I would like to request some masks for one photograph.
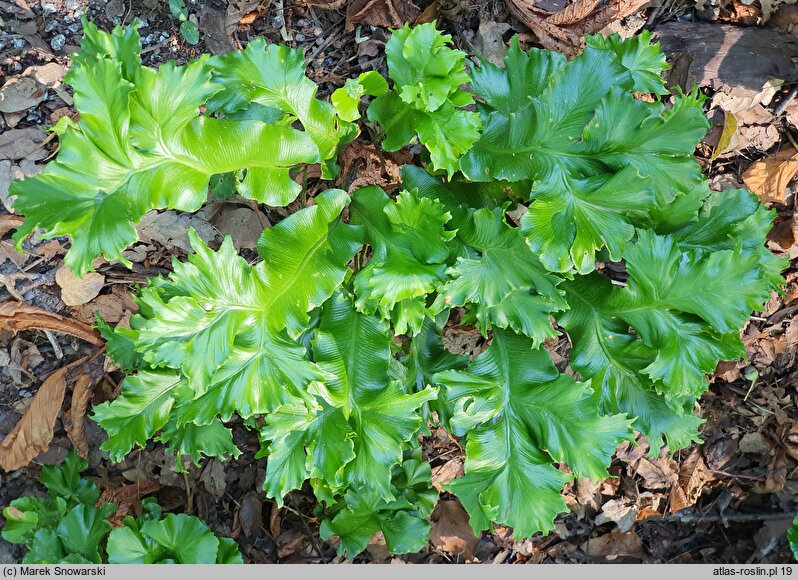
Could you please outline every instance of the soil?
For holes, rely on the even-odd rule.
[[[556,533],[516,542],[502,526],[472,542],[456,505],[437,510],[432,543],[420,554],[390,557],[377,537],[355,561],[436,563],[464,561],[506,563],[576,562],[785,563],[794,561],[784,534],[798,508],[798,322],[792,323],[797,313],[794,182],[776,199],[765,200],[780,214],[769,239],[772,251],[792,258],[784,295],[773,295],[762,312],[754,313],[743,332],[749,360],[720,364],[701,403],[704,443],[656,459],[646,458],[647,442],[621,446],[610,470],[613,477],[599,484],[577,480],[564,491],[571,513],[558,517]],[[183,38],[166,2],[155,0],[0,0],[0,88],[38,66],[50,65],[62,76],[81,40],[83,15],[104,30],[139,19],[144,64],[155,66],[172,59],[181,64],[205,52],[221,52],[241,47],[257,36],[305,48],[309,76],[319,84],[322,98],[364,70],[385,70],[383,46],[389,34],[386,28],[361,23],[348,29],[346,7],[330,11],[301,2],[235,1],[187,2],[190,19],[198,21],[201,41],[193,47]],[[761,5],[722,0],[693,3],[665,0],[632,13],[611,26],[628,34],[644,26],[659,34],[672,64],[670,80],[673,85],[699,84],[717,128],[709,133],[696,152],[714,187],[738,187],[749,166],[794,143],[798,114],[793,83],[775,87],[770,97],[740,114],[736,142],[723,142],[724,116],[731,104],[759,95],[775,71],[798,78],[794,63],[779,64],[798,41],[792,34],[794,6],[784,6],[764,25]],[[265,460],[255,458],[259,443],[240,423],[232,425],[241,456],[225,463],[213,459],[176,474],[173,459],[154,443],[115,465],[98,449],[104,437],[102,430],[86,421],[92,476],[104,490],[146,482],[165,509],[197,514],[219,534],[236,538],[247,562],[342,562],[333,545],[320,539],[311,490],[292,492],[281,509],[262,494]],[[96,269],[104,279],[98,296],[87,305],[67,307],[56,279],[69,240],[26,241],[23,255],[12,251],[9,233],[0,229],[0,302],[16,300],[91,323],[93,310],[99,308],[111,323],[123,320],[136,310],[129,295],[148,278],[169,271],[172,257],[186,256],[179,232],[193,225],[213,239],[242,212],[256,212],[261,224],[282,220],[286,212],[230,203],[211,207],[192,217],[166,212],[152,222],[149,237],[134,247],[134,268],[104,262]],[[97,348],[64,334],[27,330],[14,335],[0,332],[0,433],[10,432],[45,378],[67,362],[96,353]],[[528,47],[543,43],[501,0],[440,0],[432,4],[424,0],[413,14],[433,14],[463,50],[490,58],[516,32]],[[22,111],[0,114],[0,217],[10,214],[2,190],[3,179],[33,172],[55,151],[57,140],[8,158],[2,156],[3,133],[27,130],[34,143],[41,143],[46,129],[62,116],[75,114],[68,89],[56,82]],[[785,48],[710,74],[693,58],[683,61],[693,39],[719,38],[715,51],[733,50],[738,36],[776,35]],[[60,420],[51,447],[27,467],[0,475],[0,507],[20,495],[43,492],[37,480],[40,466],[61,461],[71,445]],[[456,473],[462,466],[462,449],[441,430],[422,442],[436,474]],[[454,326],[447,335],[448,345],[474,356],[484,345],[474,333]],[[94,403],[113,396],[123,375],[109,367],[96,388]],[[19,561],[23,549],[0,540],[0,562]],[[254,256],[253,234],[238,230],[241,250]],[[563,360],[567,342],[548,344],[555,360]],[[369,170],[368,154],[360,151],[354,166]],[[537,5],[553,12],[566,3],[552,0]],[[322,186],[319,177],[308,174],[309,191]],[[416,151],[399,152],[395,163],[407,162]],[[446,524],[447,534],[434,532]]]

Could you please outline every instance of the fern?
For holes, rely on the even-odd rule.
[[[319,501],[322,537],[339,536],[338,552],[356,555],[379,530],[393,553],[422,549],[436,495],[417,439],[434,420],[466,443],[465,474],[447,487],[463,502],[476,533],[498,522],[513,527],[518,538],[552,530],[555,516],[566,509],[560,490],[574,476],[603,479],[616,445],[640,430],[656,455],[666,442],[671,452],[697,441],[700,421],[692,411],[718,361],[746,355],[737,330],[781,283],[782,262],[763,247],[773,215],[744,190],[710,193],[692,151],[708,127],[699,93],[668,95],[660,76],[666,61],[647,33],[630,39],[589,37],[584,53],[571,61],[545,50],[522,51],[513,39],[502,69],[487,62],[467,73],[464,56],[431,24],[395,30],[386,50],[392,88],[373,71],[350,80],[325,103],[303,71],[302,53],[256,40],[239,52],[154,71],[140,66],[134,26],[106,35],[91,27],[70,77],[82,119],[66,133],[59,156],[42,175],[13,184],[18,208],[28,217],[19,239],[41,226],[47,235],[73,235],[68,265],[83,273],[98,254],[115,259],[134,238],[131,224],[152,207],[195,209],[205,200],[210,174],[246,171],[238,191],[263,203],[288,204],[298,192],[287,171],[292,165],[321,161],[326,178],[335,175],[336,150],[354,136],[362,96],[373,95],[367,118],[382,125],[385,149],[398,149],[417,137],[429,152],[429,171],[408,165],[396,195],[372,186],[352,192],[325,190],[307,206],[262,233],[254,265],[237,255],[229,238],[215,251],[191,234],[194,253],[141,290],[129,330],[99,323],[111,355],[128,373],[118,399],[95,408],[95,418],[110,436],[103,446],[115,461],[154,438],[193,460],[239,454],[225,424],[237,416],[259,432],[267,467],[264,490],[277,501],[309,481]],[[472,361],[445,350],[442,332],[454,309],[489,340],[488,349]],[[565,331],[571,340],[570,363],[579,378],[559,373],[542,344]],[[601,268],[607,261],[624,265],[625,275],[612,279]],[[653,103],[635,98],[637,92],[654,94]]]

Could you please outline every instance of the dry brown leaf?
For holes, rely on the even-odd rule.
[[[348,0],[301,0],[301,2],[307,5],[317,7],[322,9],[331,10],[337,10],[344,6]]]
[[[48,261],[57,255],[61,255],[65,254],[67,250],[64,248],[58,240],[51,240],[33,249],[35,253],[41,256]]]
[[[16,229],[24,223],[24,219],[22,216],[9,214],[0,215],[0,237],[2,237],[10,231]]]
[[[564,8],[554,13],[546,19],[548,23],[556,25],[570,25],[578,22],[589,16],[602,0],[577,0]]]
[[[639,558],[643,558],[643,546],[640,537],[633,531],[623,533],[614,528],[613,531],[599,537],[590,539],[581,546],[582,550],[590,556],[603,556],[607,557],[628,556]]]
[[[263,230],[271,225],[267,216],[256,207],[242,206],[229,203],[224,203],[209,221],[221,234],[231,236],[234,246],[238,251],[242,248],[251,249],[256,249],[258,240]]]
[[[412,24],[415,26],[426,23],[431,22],[439,17],[438,10],[438,2],[434,1],[425,8],[421,13],[415,20]]]
[[[680,484],[685,496],[686,503],[691,506],[695,504],[700,496],[704,488],[715,479],[714,475],[709,470],[704,459],[702,451],[700,447],[694,447],[690,453],[680,466],[679,477]]]
[[[99,332],[84,323],[19,302],[8,301],[0,304],[0,330],[6,330],[15,333],[33,328],[49,330],[69,334],[97,346],[104,346],[104,341]]]
[[[596,525],[601,525],[605,523],[611,522],[615,523],[621,532],[626,532],[630,530],[634,527],[639,509],[636,505],[630,505],[625,500],[619,499],[613,499],[606,502],[602,507],[602,512],[596,517],[595,521]]]
[[[273,503],[270,513],[269,522],[269,530],[271,535],[273,539],[278,538],[281,534],[282,529],[281,526],[281,520],[280,507],[275,503]]]
[[[116,324],[131,312],[121,300],[116,296],[111,293],[100,296],[88,303],[80,306],[73,310],[73,315],[79,320],[91,324],[96,320],[96,314],[99,314],[108,323]]]
[[[79,306],[85,304],[98,296],[105,284],[105,276],[96,272],[87,272],[82,278],[78,278],[68,267],[62,267],[57,270],[55,277],[55,281],[61,289],[61,297],[63,302],[68,306]]]
[[[263,525],[262,507],[262,503],[256,492],[252,491],[242,498],[239,510],[239,521],[243,532],[246,537],[252,537],[258,535]]]
[[[462,560],[473,560],[477,546],[480,538],[475,537],[469,523],[469,517],[458,500],[439,501],[431,517],[432,523],[430,531],[430,541],[437,549],[448,553]]]
[[[346,31],[353,31],[356,24],[364,24],[374,26],[397,28],[401,27],[404,23],[414,21],[419,15],[419,8],[409,0],[354,0],[347,6],[346,17]]]
[[[763,201],[784,204],[786,201],[787,185],[798,172],[798,151],[791,146],[787,146],[771,156],[753,163],[743,174],[743,180],[748,188]]]
[[[432,484],[438,491],[443,492],[444,490],[443,486],[449,483],[454,479],[463,475],[464,473],[464,465],[461,458],[455,458],[449,460],[443,465],[432,468]]]
[[[97,502],[98,507],[106,503],[112,503],[116,506],[116,511],[109,519],[111,523],[112,527],[121,527],[122,521],[127,515],[131,515],[132,507],[135,504],[143,497],[159,490],[161,486],[157,481],[143,481],[141,482],[124,485],[120,487],[112,489],[107,488],[102,491]]]
[[[48,450],[52,438],[55,421],[62,405],[67,384],[67,375],[74,368],[87,361],[89,357],[83,357],[49,375],[44,381],[33,398],[30,408],[0,443],[0,470],[12,471],[25,466],[40,453]]]
[[[512,14],[531,30],[544,48],[564,53],[568,57],[574,56],[580,52],[583,45],[579,34],[574,34],[571,30],[559,27],[547,21],[549,14],[535,7],[532,0],[510,0],[508,5]]]
[[[93,395],[93,382],[88,376],[84,375],[76,380],[73,390],[69,415],[64,420],[65,429],[69,438],[78,454],[84,458],[88,458],[88,445],[84,431],[84,421],[88,405]]]
[[[608,4],[598,10],[589,17],[577,25],[569,29],[579,37],[589,34],[599,32],[613,22],[617,22],[643,9],[652,0],[611,0]]]

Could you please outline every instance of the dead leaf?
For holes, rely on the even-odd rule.
[[[601,498],[600,489],[600,482],[593,482],[588,478],[578,478],[575,483],[575,498],[578,506],[577,511],[578,515],[585,515],[589,510],[595,513],[599,508],[599,502]]]
[[[459,501],[447,500],[438,503],[431,517],[432,523],[430,531],[430,541],[437,549],[448,553],[460,560],[473,560],[479,540],[474,534],[469,524],[469,518]]]
[[[513,15],[532,31],[544,48],[564,53],[568,57],[574,56],[581,50],[582,41],[579,35],[566,28],[562,28],[548,21],[549,14],[537,8],[532,0],[510,0],[508,6]]]
[[[591,14],[596,7],[601,3],[601,0],[575,0],[575,1],[548,17],[547,22],[556,25],[569,25],[574,24],[582,20]]]
[[[242,248],[251,249],[257,249],[257,242],[263,230],[271,225],[267,217],[261,212],[249,207],[225,203],[211,219],[211,223],[222,235],[230,235],[237,251]]]
[[[0,264],[2,264],[6,261],[9,260],[16,264],[18,267],[22,267],[28,259],[28,255],[16,251],[15,245],[7,241],[0,241]]]
[[[684,499],[686,504],[692,506],[697,502],[704,488],[716,479],[707,466],[704,460],[703,453],[700,447],[694,447],[682,463],[679,472],[679,484],[684,494]]]
[[[200,480],[205,486],[206,490],[217,499],[221,499],[225,493],[227,485],[225,469],[222,462],[215,458],[211,458],[206,465]]]
[[[33,78],[21,76],[9,79],[0,89],[0,112],[5,113],[13,113],[26,110],[39,104],[44,98],[45,92]]]
[[[112,290],[112,294],[106,294],[99,296],[90,302],[74,309],[73,314],[79,320],[91,324],[95,323],[97,313],[107,322],[115,324],[138,311],[138,306],[127,291],[119,285],[115,285]]]
[[[791,145],[782,149],[773,155],[753,163],[743,174],[743,180],[748,188],[763,201],[785,204],[788,184],[798,172],[798,152]]]
[[[62,267],[57,270],[55,280],[61,289],[61,300],[68,306],[78,306],[86,303],[97,297],[100,291],[105,286],[105,276],[96,272],[87,272],[81,279],[74,275],[71,270],[66,267]]]
[[[35,161],[43,159],[48,154],[41,146],[46,138],[45,134],[41,129],[33,127],[22,129],[14,129],[0,133],[0,160],[4,160],[15,161],[25,159]]]
[[[50,88],[59,86],[66,73],[66,67],[55,62],[28,67],[23,73],[23,77],[31,77],[42,86]]]
[[[169,248],[174,247],[190,253],[192,249],[188,237],[188,229],[194,228],[202,241],[207,244],[217,237],[216,230],[199,214],[178,213],[172,210],[168,210],[159,213],[155,211],[147,213],[136,227],[142,242],[154,241],[163,246]]]
[[[90,357],[83,357],[50,374],[40,386],[28,410],[12,430],[0,443],[0,469],[12,471],[25,466],[40,453],[47,450],[52,439],[55,422],[62,405],[67,384],[67,377],[71,370],[87,361]]]
[[[757,455],[762,455],[768,451],[770,447],[764,436],[759,432],[754,432],[752,433],[747,433],[740,439],[739,446],[739,451],[742,453],[749,453]]]
[[[444,464],[436,467],[432,469],[432,484],[438,491],[443,492],[444,490],[443,486],[447,484],[457,477],[464,475],[464,465],[461,458],[452,458]]]
[[[24,223],[24,219],[22,216],[14,215],[0,215],[0,238],[6,235],[10,231],[16,229]]]
[[[113,489],[107,488],[102,491],[97,502],[98,507],[106,503],[112,503],[116,506],[116,511],[109,519],[111,523],[112,527],[121,527],[122,521],[127,515],[131,515],[133,505],[140,501],[140,499],[157,491],[160,489],[160,484],[155,481],[142,481],[136,483],[123,485]]]
[[[714,161],[721,154],[733,147],[732,141],[737,131],[737,120],[733,113],[726,111],[724,117],[724,126],[719,140],[714,152],[710,158],[710,161]]]
[[[88,376],[84,375],[77,379],[73,388],[70,410],[69,414],[64,420],[64,426],[68,436],[78,454],[84,458],[88,458],[88,444],[85,437],[84,428],[84,421],[88,405],[93,395],[93,382]]]
[[[579,37],[601,31],[606,27],[613,23],[618,22],[638,12],[651,2],[651,0],[610,0],[607,4],[570,29]]]
[[[781,248],[785,250],[789,249],[795,244],[797,228],[795,222],[795,215],[784,216],[778,215],[767,235],[767,239],[776,243]]]
[[[590,556],[604,556],[608,559],[613,559],[619,556],[628,556],[643,559],[643,546],[640,538],[634,531],[622,532],[614,528],[611,533],[595,538],[593,538],[582,544],[581,549]]]
[[[69,334],[96,346],[103,346],[105,343],[99,332],[84,323],[19,302],[9,302],[0,303],[0,330],[6,330],[15,333],[33,328],[49,330]]]
[[[0,203],[8,212],[12,214],[16,213],[13,207],[13,203],[17,196],[9,196],[9,188],[12,181],[16,179],[22,179],[29,176],[35,175],[43,170],[44,165],[35,163],[35,161],[30,159],[21,159],[16,165],[10,160],[0,160]],[[36,149],[42,154],[44,154],[43,149]],[[40,153],[36,153],[32,156],[38,157]],[[0,137],[0,146],[2,142],[2,137]]]
[[[269,522],[269,530],[271,535],[273,539],[278,538],[281,534],[281,520],[280,509],[277,503],[273,503],[270,513]]]
[[[373,562],[379,563],[383,563],[388,559],[390,555],[387,548],[387,543],[383,533],[378,530],[369,541],[366,547],[366,550],[371,557]]]
[[[480,20],[479,25],[474,40],[475,47],[479,53],[481,57],[495,65],[499,66],[503,66],[503,61],[508,49],[506,44],[503,39],[503,34],[512,28],[508,23],[501,23],[488,20]]]
[[[617,524],[619,532],[626,532],[630,530],[634,527],[637,517],[638,510],[637,506],[628,504],[624,501],[620,499],[613,499],[606,502],[602,507],[602,512],[596,517],[595,522],[598,525],[611,522]]]
[[[252,537],[258,534],[263,526],[262,503],[256,492],[250,492],[242,498],[239,510],[239,519],[243,533],[247,537]]]
[[[394,28],[398,28],[407,22],[412,22],[419,14],[419,8],[409,0],[354,0],[347,6],[346,19],[346,31],[352,31],[357,24]]]

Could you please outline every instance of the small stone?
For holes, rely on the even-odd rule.
[[[120,20],[122,19],[118,16],[114,16],[112,19],[112,23],[116,26],[120,26],[122,21]]]
[[[42,5],[42,10],[44,14],[52,14],[58,11],[58,5],[53,2],[42,2],[41,7]]]
[[[12,46],[15,48],[21,48],[25,45],[26,41],[22,38],[16,38],[12,40]]]
[[[81,25],[77,23],[67,26],[67,30],[74,34],[80,32],[81,28]]]
[[[44,32],[46,33],[50,33],[54,31],[58,28],[59,24],[57,20],[49,20],[46,24],[44,28]]]
[[[52,49],[57,52],[62,50],[64,47],[66,42],[66,38],[64,34],[58,34],[51,40],[50,44]]]
[[[306,38],[304,34],[298,33],[295,36],[295,40],[298,42],[303,42],[305,39]]]
[[[4,350],[0,350],[0,368],[7,367],[10,363],[10,356],[8,352]]]
[[[81,8],[81,4],[80,0],[65,0],[65,4],[66,8],[73,11],[77,10]]]
[[[26,389],[20,389],[18,393],[20,397],[26,398],[30,398],[32,396],[32,392],[30,390]]]

